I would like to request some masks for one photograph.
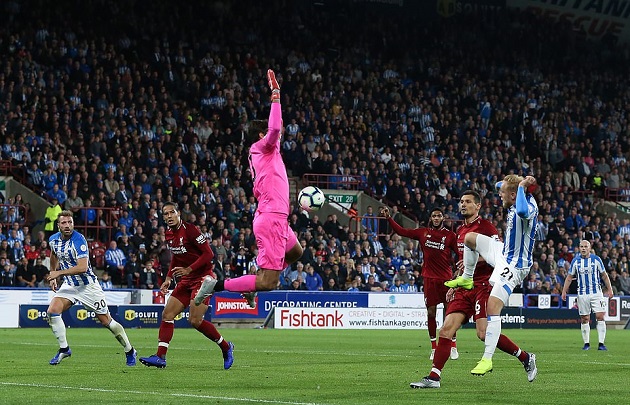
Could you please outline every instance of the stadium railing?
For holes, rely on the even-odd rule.
[[[114,228],[113,222],[119,218],[121,213],[121,208],[117,207],[79,207],[75,214],[75,229],[80,232],[89,240],[99,240],[102,242],[107,242],[111,241],[117,229]],[[83,211],[87,209],[94,209],[96,212],[96,218],[94,223],[88,223],[82,220]]]
[[[630,188],[607,188],[605,192],[605,196],[607,200],[618,202],[630,202]]]
[[[389,234],[389,226],[385,217],[379,216],[355,216],[350,218],[349,223],[349,231],[355,233],[357,236],[364,232],[367,232],[369,236],[383,237]]]
[[[0,204],[0,222],[6,229],[10,229],[13,223],[13,222],[17,222],[21,225],[23,225],[25,221],[27,212],[27,207],[23,205],[9,204]],[[14,221],[10,216],[9,212],[10,208],[14,208],[17,212],[17,217]]]
[[[14,164],[11,160],[0,160],[0,175],[5,176],[12,176],[22,184],[26,184],[26,175],[25,170],[23,166]]]
[[[630,212],[630,208],[628,204],[630,201],[630,188],[605,188],[605,199],[612,202],[616,204],[617,208],[625,212]]]

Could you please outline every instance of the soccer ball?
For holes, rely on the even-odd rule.
[[[300,191],[298,197],[298,202],[300,206],[303,210],[310,211],[317,211],[324,205],[326,201],[326,197],[324,193],[318,188],[313,186],[307,186]]]

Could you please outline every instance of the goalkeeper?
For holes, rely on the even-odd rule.
[[[267,291],[277,288],[280,272],[302,256],[302,248],[288,222],[289,210],[289,186],[287,173],[280,151],[280,143],[282,124],[280,97],[280,88],[273,71],[269,69],[266,74],[271,92],[271,109],[268,121],[251,121],[247,133],[246,146],[251,145],[249,152],[250,171],[253,181],[253,193],[259,203],[253,221],[253,229],[259,253],[257,257],[258,271],[256,275],[245,275],[234,279],[218,280],[211,276],[206,276],[195,298],[195,305],[199,305],[203,300],[214,292],[225,290],[243,293],[251,307],[255,307],[255,291]]]

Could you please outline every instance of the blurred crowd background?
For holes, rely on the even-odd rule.
[[[446,18],[429,18],[394,7],[350,1],[197,1],[176,3],[164,1],[60,0],[52,7],[44,0],[11,0],[0,4],[0,120],[1,158],[19,171],[28,187],[51,204],[45,215],[37,215],[22,195],[1,197],[0,266],[3,286],[43,287],[50,253],[46,240],[54,228],[52,218],[60,208],[73,210],[76,225],[90,225],[87,234],[106,288],[157,288],[171,260],[164,243],[165,227],[159,211],[164,201],[177,201],[184,220],[196,223],[211,241],[219,277],[236,277],[256,270],[252,220],[256,207],[243,136],[251,119],[267,119],[270,102],[264,73],[272,67],[280,79],[285,132],[281,147],[289,174],[300,181],[303,175],[337,176],[333,187],[345,188],[345,179],[360,179],[361,188],[377,201],[365,212],[356,213],[365,224],[377,215],[381,203],[425,226],[431,207],[442,207],[454,228],[460,219],[457,207],[461,192],[471,188],[483,195],[482,215],[503,230],[504,213],[493,185],[509,172],[538,178],[540,217],[534,266],[522,289],[526,293],[558,293],[580,240],[586,237],[604,261],[616,294],[630,294],[630,216],[620,209],[608,209],[610,201],[627,201],[629,197],[629,48],[610,37],[593,42],[567,22],[555,22],[533,14],[500,8],[476,10]],[[415,244],[391,235],[378,217],[380,228],[351,229],[334,215],[309,217],[293,206],[290,222],[306,251],[299,263],[284,271],[279,288],[380,291],[395,288],[422,289],[422,254]]]

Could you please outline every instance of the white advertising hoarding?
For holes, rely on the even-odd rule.
[[[368,306],[371,308],[426,308],[424,301],[424,293],[377,293],[375,294],[369,294],[368,299]]]
[[[413,329],[427,329],[428,322],[426,309],[396,308],[284,308],[276,307],[274,313],[274,327],[280,329]],[[437,320],[438,328],[442,327],[443,317],[443,309],[437,309]]]
[[[19,304],[0,304],[0,328],[15,328],[19,327]]]

